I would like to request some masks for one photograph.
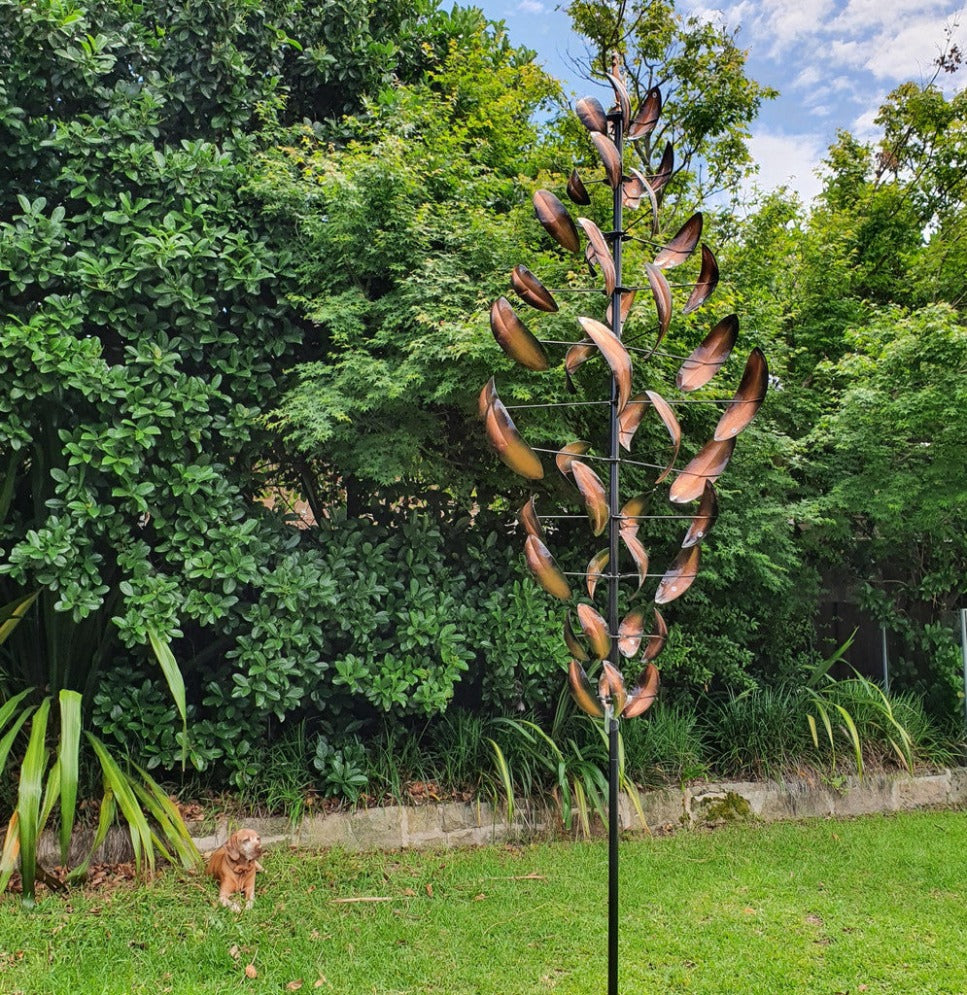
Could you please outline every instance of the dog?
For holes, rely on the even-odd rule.
[[[207,863],[207,873],[219,881],[219,903],[237,912],[241,910],[239,904],[232,899],[233,894],[243,892],[246,900],[245,909],[251,909],[254,903],[255,881],[256,872],[264,870],[257,858],[262,854],[260,837],[255,830],[243,829],[232,834],[226,843],[213,852]]]

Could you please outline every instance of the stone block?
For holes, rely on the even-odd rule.
[[[897,810],[894,798],[894,779],[887,775],[867,775],[862,778],[852,776],[845,781],[844,788],[833,796],[834,814],[838,816],[852,816],[891,812]]]
[[[679,827],[684,815],[687,819],[684,792],[676,789],[662,789],[648,792],[639,792],[639,799],[648,829],[658,829],[668,826]],[[623,827],[631,831],[644,830],[636,810],[631,806],[630,801],[625,800],[628,810],[628,821],[623,821]]]
[[[944,806],[949,803],[950,787],[950,775],[946,772],[942,774],[913,777],[899,776],[895,783],[894,790],[895,803],[897,810]]]
[[[947,771],[949,787],[948,790],[948,804],[956,806],[962,806],[967,805],[967,768],[963,767],[957,767]]]
[[[815,779],[808,780],[797,779],[789,781],[769,782],[761,800],[757,813],[763,821],[777,821],[808,818],[819,818],[828,817],[833,814],[834,804],[832,793]]]

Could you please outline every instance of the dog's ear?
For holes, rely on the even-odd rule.
[[[225,845],[226,854],[233,860],[239,860],[241,855],[240,853],[239,846],[238,833],[233,833],[229,838]]]

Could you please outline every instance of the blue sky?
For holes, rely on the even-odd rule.
[[[883,98],[901,81],[925,81],[934,74],[933,62],[945,44],[945,30],[952,29],[962,51],[967,55],[967,11],[962,0],[738,0],[717,6],[694,0],[680,0],[679,9],[739,30],[738,45],[747,50],[749,75],[780,90],[780,97],[767,105],[753,127],[752,152],[760,167],[758,185],[767,190],[784,183],[798,190],[807,201],[820,187],[814,172],[840,128],[865,139],[876,135],[873,119]],[[569,19],[555,0],[473,0],[491,18],[505,20],[512,41],[537,50],[539,60],[577,96],[594,91],[572,69],[574,60],[584,63],[581,39],[571,33]],[[949,89],[962,89],[967,81],[967,64],[958,73],[937,80]]]

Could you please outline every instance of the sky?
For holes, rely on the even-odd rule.
[[[864,141],[876,137],[875,115],[886,94],[906,79],[924,83],[935,74],[934,61],[945,46],[948,29],[963,52],[967,55],[967,7],[964,0],[738,0],[716,6],[699,0],[679,0],[679,11],[715,20],[730,30],[738,29],[737,44],[748,51],[747,73],[753,78],[780,91],[778,99],[766,103],[752,127],[751,152],[760,169],[755,183],[765,191],[785,183],[808,202],[821,188],[816,171],[839,130],[845,129]],[[538,60],[577,97],[596,92],[572,67],[585,61],[582,40],[571,32],[569,19],[556,0],[473,0],[490,18],[505,20],[511,41],[537,50]],[[962,89],[967,81],[967,62],[957,74],[942,74],[937,82],[947,90]]]

